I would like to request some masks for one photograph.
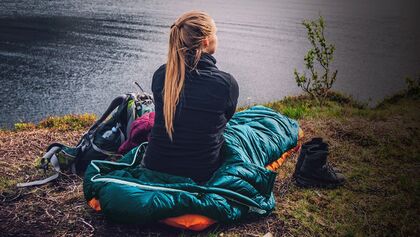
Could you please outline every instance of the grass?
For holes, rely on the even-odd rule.
[[[304,96],[286,98],[266,105],[297,120],[304,131],[306,140],[316,136],[322,136],[330,145],[329,162],[340,169],[347,181],[343,187],[331,190],[298,188],[293,184],[291,177],[297,157],[293,156],[278,171],[277,181],[274,190],[277,206],[274,212],[267,217],[257,220],[240,222],[229,225],[216,225],[206,231],[198,233],[176,230],[159,224],[141,225],[124,225],[108,222],[103,216],[92,211],[85,203],[82,190],[82,181],[79,177],[63,175],[56,183],[29,189],[18,189],[13,186],[19,181],[35,179],[43,174],[34,168],[34,160],[43,154],[45,148],[54,141],[74,144],[95,119],[87,116],[83,122],[74,117],[56,118],[37,125],[18,125],[14,131],[0,131],[0,230],[3,235],[61,235],[92,235],[183,236],[261,236],[270,231],[275,236],[420,236],[420,216],[420,155],[419,92],[407,90],[371,109],[337,93],[331,95],[326,106],[320,107]]]
[[[36,125],[32,123],[16,123],[14,126],[16,131],[21,131],[37,129],[42,129],[42,128],[61,131],[76,131],[82,129],[86,129],[96,121],[96,115],[92,114],[86,114],[78,115],[70,114],[72,115],[57,116],[53,116],[46,118],[42,120]]]
[[[311,105],[305,106],[304,112],[300,122],[308,137],[317,135],[326,138],[331,147],[330,162],[341,169],[347,178],[347,183],[343,188],[332,190],[304,190],[292,186],[279,201],[279,205],[276,212],[280,220],[284,221],[288,234],[299,236],[327,236],[331,235],[346,236],[418,236],[420,231],[419,225],[420,177],[418,170],[420,166],[420,155],[419,118],[420,112],[418,92],[401,93],[374,109],[336,104],[330,101],[328,107],[322,108]],[[279,170],[289,175],[294,169],[293,163],[289,162]],[[289,104],[282,108],[282,102],[276,102],[269,105],[274,108],[286,109],[294,104]],[[306,100],[301,100],[296,102],[299,106]]]

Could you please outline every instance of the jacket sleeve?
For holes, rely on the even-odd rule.
[[[228,97],[227,108],[225,112],[225,115],[228,122],[232,117],[236,110],[238,98],[239,96],[239,87],[237,82],[233,76],[231,76],[230,79],[231,83],[230,84],[230,88]]]
[[[164,81],[166,69],[166,64],[162,64],[154,73],[152,79],[152,83],[151,88],[153,93],[161,93],[161,92],[163,89],[164,85]]]

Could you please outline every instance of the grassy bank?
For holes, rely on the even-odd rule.
[[[327,140],[330,146],[329,161],[341,170],[347,179],[345,186],[334,190],[310,189],[301,189],[294,186],[291,177],[296,159],[296,154],[280,168],[274,191],[277,202],[277,208],[271,215],[263,219],[226,225],[217,225],[199,235],[204,236],[261,236],[268,232],[278,236],[416,236],[420,235],[419,208],[420,198],[420,158],[419,91],[409,90],[383,101],[377,108],[371,109],[338,94],[332,94],[325,107],[319,107],[311,100],[302,96],[266,104],[270,107],[298,120],[305,133],[305,141],[316,136],[320,136]],[[158,224],[145,226],[128,226],[107,222],[101,214],[94,213],[85,203],[80,178],[75,176],[62,176],[57,183],[29,189],[18,189],[13,186],[18,182],[31,180],[43,174],[34,168],[35,158],[41,156],[48,144],[57,141],[69,144],[75,144],[81,135],[95,119],[90,114],[81,117],[71,116],[67,119],[59,118],[50,118],[37,125],[19,124],[14,131],[0,131],[0,232],[5,235],[110,235],[187,236],[195,233],[176,230]]]

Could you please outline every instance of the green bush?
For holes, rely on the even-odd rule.
[[[306,68],[310,73],[311,75],[307,77],[306,73],[300,74],[295,68],[294,74],[297,85],[300,87],[322,106],[327,97],[329,91],[336,80],[337,70],[331,72],[330,65],[333,60],[333,54],[335,50],[335,46],[332,44],[328,44],[324,35],[325,23],[323,18],[321,15],[318,20],[313,21],[305,20],[301,23],[306,27],[308,39],[312,46],[307,53],[304,58]],[[316,61],[319,66],[314,65]],[[321,68],[318,72],[317,68]]]

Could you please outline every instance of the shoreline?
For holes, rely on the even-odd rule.
[[[18,131],[42,128],[51,128],[63,131],[72,130],[76,130],[84,128],[88,128],[97,120],[98,116],[92,113],[86,113],[82,114],[68,114],[60,116],[48,116],[40,120],[38,123],[34,122],[18,122],[13,124],[10,128],[6,127],[0,127],[0,131]],[[287,96],[280,100],[276,100],[265,103],[257,103],[249,104],[245,106],[241,106],[236,109],[238,111],[257,105],[261,105],[269,107],[279,111],[280,109],[286,115],[294,119],[300,119],[305,113],[305,108],[302,107],[303,105],[311,107],[316,106],[313,100],[306,95],[301,94],[296,96]],[[378,101],[374,107],[369,106],[369,102],[362,102],[355,100],[352,96],[336,91],[331,91],[328,97],[329,101],[348,108],[352,108],[362,110],[374,110],[379,108],[385,104],[392,102],[410,95],[418,93],[418,87],[416,88],[409,88],[398,92],[393,95],[386,97],[381,101]],[[306,115],[310,115],[307,112]]]

